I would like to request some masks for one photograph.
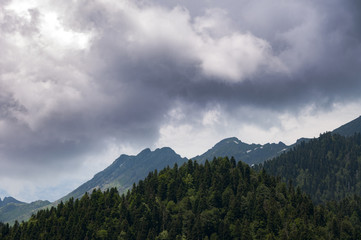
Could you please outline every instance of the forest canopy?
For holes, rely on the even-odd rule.
[[[212,161],[206,161],[203,165],[191,160],[180,167],[176,164],[163,170],[150,172],[148,176],[133,187],[127,194],[119,195],[115,188],[102,192],[96,189],[90,194],[86,194],[80,199],[72,199],[55,207],[40,211],[27,222],[17,223],[11,227],[7,224],[0,224],[0,238],[5,240],[10,239],[198,239],[202,240],[207,239],[361,239],[361,199],[357,196],[348,197],[341,201],[315,206],[309,195],[296,188],[283,182],[278,178],[270,176],[263,170],[257,172],[242,162],[236,163],[234,158],[216,158]]]

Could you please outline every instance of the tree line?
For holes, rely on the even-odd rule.
[[[350,196],[338,202],[334,201],[321,205],[315,205],[308,194],[304,193],[300,187],[295,187],[282,181],[280,177],[274,177],[267,174],[265,170],[255,171],[242,162],[236,163],[234,158],[216,158],[203,164],[190,160],[181,166],[168,167],[160,171],[153,171],[144,179],[133,185],[132,190],[120,196],[115,187],[104,192],[95,189],[91,194],[86,193],[81,199],[71,199],[54,207],[40,211],[31,217],[29,221],[20,223],[16,222],[12,227],[7,224],[0,224],[0,239],[38,239],[143,239],[192,239],[196,240],[235,239],[303,239],[361,239],[361,199],[357,196]]]

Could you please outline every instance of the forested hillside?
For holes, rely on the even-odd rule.
[[[270,174],[276,176],[281,176],[282,180],[286,182],[291,181],[305,191],[310,194],[315,203],[325,202],[331,200],[340,200],[346,197],[354,194],[361,195],[361,134],[356,134],[351,137],[345,137],[337,134],[325,133],[318,138],[311,140],[307,143],[303,142],[293,149],[270,161],[266,161],[263,165],[259,165],[257,168],[264,168]]]
[[[25,203],[21,202],[19,203],[13,202],[9,203],[2,207],[0,207],[0,221],[3,222],[9,222],[10,224],[14,223],[16,218],[19,221],[25,220],[29,219],[34,212],[36,213],[39,209],[44,208],[48,206],[50,206],[51,202],[47,201],[38,200],[30,203]]]
[[[361,239],[361,199],[357,197],[348,198],[339,203],[330,203],[324,206],[314,206],[310,198],[299,189],[287,185],[279,179],[267,175],[265,171],[256,172],[247,165],[241,162],[236,163],[235,159],[219,158],[210,162],[206,161],[204,165],[200,165],[193,161],[189,161],[180,167],[167,168],[160,171],[151,172],[146,179],[142,180],[125,195],[120,196],[115,188],[102,192],[98,190],[90,194],[86,194],[80,199],[73,199],[47,210],[41,210],[27,222],[20,224],[16,222],[14,226],[0,224],[0,239],[159,239],[294,239]]]

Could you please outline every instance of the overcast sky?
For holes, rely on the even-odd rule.
[[[148,0],[80,0],[58,1],[28,0],[0,0],[0,197],[10,195],[24,201],[42,199],[55,200],[63,196],[109,165],[120,154],[135,154],[146,147],[155,148],[169,146],[182,156],[191,157],[202,153],[224,138],[234,136],[247,143],[283,142],[290,145],[302,137],[317,137],[320,133],[331,130],[361,115],[361,1],[323,0],[290,1],[286,0],[222,0]]]

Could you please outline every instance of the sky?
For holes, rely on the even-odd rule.
[[[0,0],[0,197],[9,196],[28,202],[43,199],[54,201],[65,195],[108,166],[121,154],[136,154],[146,147],[153,149],[168,146],[184,157],[190,158],[203,153],[224,138],[234,136],[247,143],[283,142],[290,145],[302,137],[317,137],[321,133],[335,129],[361,115],[361,5],[359,1],[321,0],[288,1],[248,0],[131,0],[80,0],[58,1],[34,0]]]

